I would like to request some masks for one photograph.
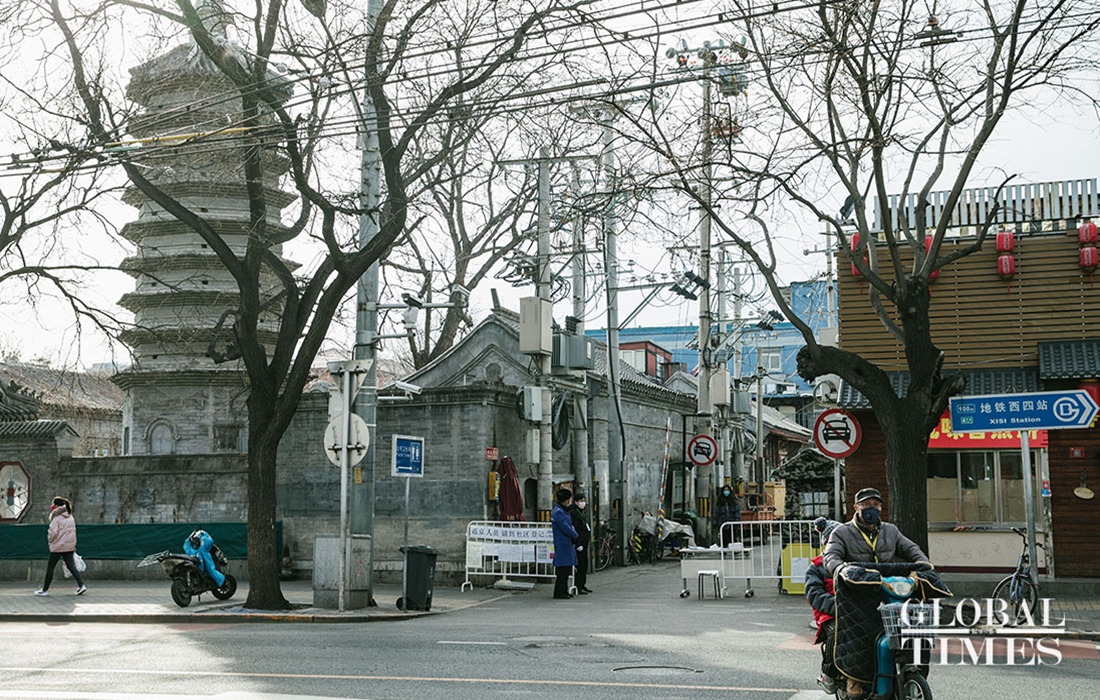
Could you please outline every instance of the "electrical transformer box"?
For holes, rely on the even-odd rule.
[[[520,299],[520,352],[527,354],[550,354],[552,350],[552,304],[550,300],[534,297],[525,297]]]
[[[553,336],[553,343],[552,366],[567,369],[593,369],[593,359],[592,340],[586,336],[566,333],[558,333]]]
[[[533,427],[528,429],[526,436],[526,455],[528,463],[539,463],[541,456],[541,435],[539,427]]]
[[[711,403],[716,406],[725,406],[730,404],[730,373],[728,369],[722,368],[714,371],[710,378],[710,393]]]
[[[543,414],[543,394],[544,388],[536,386],[528,386],[523,387],[522,400],[523,417],[529,421],[538,422],[542,420]]]

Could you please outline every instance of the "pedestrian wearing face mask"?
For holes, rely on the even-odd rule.
[[[882,521],[881,512],[884,502],[880,492],[873,488],[864,488],[857,492],[855,500],[855,513],[851,521],[836,529],[829,539],[823,555],[823,564],[831,577],[840,565],[847,562],[922,562],[931,564],[928,557],[917,544],[903,535],[895,525]]]
[[[728,528],[723,529],[722,525],[727,522],[741,521],[741,508],[740,501],[734,493],[731,484],[723,484],[719,492],[712,515],[712,538],[719,539],[720,547],[724,547],[729,543],[725,540],[733,535],[735,540],[738,533],[734,529]]]
[[[574,584],[579,594],[588,594],[593,592],[586,585],[589,557],[589,546],[591,539],[591,530],[585,517],[584,512],[586,505],[586,496],[579,492],[574,495],[573,503],[568,509],[574,530],[579,534],[575,544],[577,559],[575,570]]]

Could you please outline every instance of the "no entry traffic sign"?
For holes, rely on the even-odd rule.
[[[814,436],[815,444],[822,453],[835,459],[844,458],[854,453],[858,447],[861,439],[861,428],[856,418],[842,409],[829,409],[818,416],[814,426]]]
[[[707,466],[715,462],[717,457],[718,449],[717,443],[712,436],[705,434],[701,434],[693,437],[688,444],[688,458],[694,465],[702,467]]]

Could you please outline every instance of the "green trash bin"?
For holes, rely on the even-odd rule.
[[[426,611],[430,610],[434,583],[434,576],[438,551],[428,546],[415,545],[400,548],[404,555],[404,566],[403,597],[397,601],[399,608],[406,610],[417,610]]]

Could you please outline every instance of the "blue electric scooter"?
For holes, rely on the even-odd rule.
[[[875,676],[869,691],[862,697],[866,700],[931,700],[933,696],[927,680],[928,664],[915,664],[916,660],[928,660],[931,651],[932,641],[927,632],[922,635],[922,628],[931,628],[933,621],[933,605],[914,600],[918,588],[916,580],[911,576],[884,576],[881,580],[881,590],[884,602],[877,607],[883,622],[883,631],[877,638],[874,645],[875,659]],[[838,672],[835,678],[837,700],[851,700],[846,688],[846,678]],[[869,569],[879,568],[874,564],[858,564]],[[921,653],[914,655],[914,645],[918,646]],[[903,616],[903,611],[906,601],[910,601],[907,606]]]

